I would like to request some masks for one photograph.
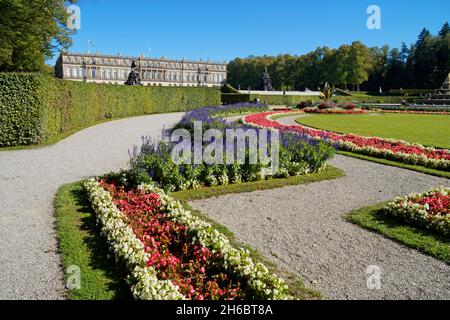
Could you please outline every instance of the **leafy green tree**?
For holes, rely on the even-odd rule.
[[[266,66],[271,76],[274,88],[280,90],[291,89],[302,90],[306,88],[315,89],[320,85],[326,82],[333,83],[338,87],[347,89],[349,85],[366,90],[377,92],[381,86],[385,92],[390,89],[409,88],[436,88],[440,86],[450,70],[450,26],[446,22],[437,36],[433,36],[427,29],[422,30],[416,43],[410,46],[403,43],[399,49],[395,48],[391,49],[388,46],[369,48],[360,42],[355,42],[350,45],[343,45],[336,49],[325,47],[320,47],[313,51],[300,56],[290,55],[280,55],[276,57],[263,56],[259,57],[252,56],[244,59],[237,58],[229,64],[229,80],[232,85],[244,89],[250,87],[254,89],[259,87],[263,71]]]
[[[52,57],[56,49],[61,48],[68,48],[71,43],[71,39],[72,31],[67,28],[67,15],[65,7],[66,1],[60,0],[0,0],[0,71],[41,71],[45,70],[45,59]]]
[[[350,56],[349,64],[351,63],[348,76],[348,83],[356,86],[358,91],[360,90],[360,86],[363,82],[367,81],[369,77],[369,73],[373,67],[373,63],[371,53],[369,48],[360,42],[358,41],[352,43],[349,58]]]

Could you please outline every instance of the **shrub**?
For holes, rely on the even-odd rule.
[[[125,86],[67,81],[33,73],[0,73],[0,146],[9,146],[35,144],[42,143],[55,136],[91,125],[103,120],[157,113],[191,110],[206,105],[216,105],[220,103],[220,90],[207,88],[132,86]]]
[[[297,104],[297,108],[299,109],[303,109],[308,108],[312,106],[312,101],[310,100],[306,101],[302,101]]]
[[[318,107],[320,110],[324,110],[329,109],[336,108],[336,103],[332,102],[323,102],[319,104]]]
[[[357,106],[353,103],[340,103],[338,106],[343,109],[346,110],[353,110],[357,108]]]

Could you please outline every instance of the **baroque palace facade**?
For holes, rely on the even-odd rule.
[[[142,85],[148,85],[175,86],[195,86],[218,87],[226,84],[227,72],[227,64],[201,61],[178,60],[147,58],[142,56],[138,58],[108,55],[68,53],[62,52],[55,65],[55,72],[57,77],[68,80],[100,83],[121,84],[125,83],[131,70],[132,61],[135,60],[138,67]]]

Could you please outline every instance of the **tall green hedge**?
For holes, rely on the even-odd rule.
[[[58,135],[90,125],[102,120],[158,113],[185,111],[208,105],[220,105],[220,90],[208,88],[148,86],[127,86],[67,81],[33,73],[0,73],[0,146],[10,146],[36,144],[42,143]]]

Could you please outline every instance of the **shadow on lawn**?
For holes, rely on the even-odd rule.
[[[113,256],[109,250],[106,242],[100,233],[100,229],[96,223],[95,214],[92,209],[86,192],[82,186],[71,191],[73,198],[76,199],[77,213],[82,216],[79,220],[80,221],[79,228],[85,232],[84,242],[89,249],[89,266],[95,270],[100,270],[110,279],[110,283],[108,283],[108,289],[115,293],[114,300],[131,300],[132,296],[128,285],[124,279],[126,278],[126,273],[124,269],[119,267],[114,260]]]
[[[369,230],[380,234],[388,238],[432,256],[445,262],[450,265],[450,240],[443,235],[428,229],[415,226],[395,217],[389,217],[383,212],[383,208],[387,203],[383,203],[375,206],[363,208],[354,211],[347,215],[346,219],[350,222],[358,225]]]
[[[381,225],[385,226],[392,229],[399,229],[406,228],[420,237],[431,237],[443,243],[450,244],[449,239],[438,233],[431,230],[424,229],[405,222],[398,218],[393,217],[389,217],[384,213],[382,208],[374,211],[373,216],[374,220]]]

